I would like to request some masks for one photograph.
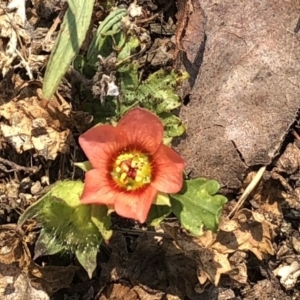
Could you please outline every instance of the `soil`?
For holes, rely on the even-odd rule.
[[[85,174],[72,163],[84,160],[84,155],[77,143],[78,136],[93,125],[93,113],[84,110],[85,95],[78,88],[78,78],[69,69],[52,101],[44,100],[41,91],[45,70],[68,3],[62,0],[26,0],[24,12],[19,0],[0,2],[0,139],[0,299],[50,299],[54,300],[157,299],[214,299],[218,300],[243,299],[249,300],[300,299],[300,236],[299,229],[300,207],[300,139],[299,133],[300,79],[299,1],[269,1],[257,0],[250,2],[191,0],[168,1],[160,0],[140,0],[135,3],[143,9],[143,17],[135,21],[152,37],[140,58],[141,66],[141,77],[161,69],[187,70],[191,77],[178,88],[183,104],[178,113],[187,128],[186,134],[175,141],[174,146],[187,161],[187,172],[191,178],[198,176],[216,179],[222,184],[222,192],[230,199],[224,208],[218,232],[214,234],[208,231],[201,237],[194,237],[181,228],[175,218],[167,218],[159,228],[148,228],[144,225],[113,215],[113,236],[109,242],[101,244],[97,260],[97,268],[90,279],[72,253],[38,257],[35,245],[41,228],[32,220],[21,228],[16,225],[20,214],[50,189],[52,184],[61,179],[83,179]],[[91,27],[80,52],[85,53],[97,24],[106,17],[105,1],[95,1]],[[127,8],[133,1],[114,1]],[[97,83],[93,82],[91,89],[99,91]],[[253,188],[247,192],[252,183]]]

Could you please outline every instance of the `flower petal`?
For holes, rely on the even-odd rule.
[[[142,223],[146,221],[150,208],[157,194],[157,190],[150,185],[142,189],[130,192],[125,192],[118,194],[115,200],[115,209],[117,214],[124,217],[134,219]]]
[[[142,147],[147,153],[151,154],[155,153],[162,141],[164,130],[163,125],[160,119],[154,114],[147,110],[139,108],[135,108],[126,114],[118,123],[117,128],[121,130],[126,134],[128,143],[129,145],[134,146],[136,145]]]
[[[82,204],[105,204],[109,205],[114,203],[114,200],[119,191],[114,185],[113,180],[101,170],[97,169],[93,169],[85,173],[85,180],[84,189],[82,194],[80,200]]]
[[[175,193],[179,192],[182,187],[183,181],[183,170],[185,166],[185,162],[175,151],[168,147],[162,144],[159,148],[157,152],[153,156],[153,165],[154,177],[150,184],[156,189],[161,192],[168,193]]]
[[[115,127],[108,125],[99,125],[90,129],[83,134],[79,138],[79,143],[89,160],[93,167],[94,168],[104,168],[106,169],[108,162],[112,160],[113,156],[116,155],[118,150],[122,147],[124,139],[119,131]]]

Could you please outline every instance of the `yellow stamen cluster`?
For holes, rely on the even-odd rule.
[[[113,166],[113,169],[111,173],[112,177],[117,184],[122,188],[126,189],[128,191],[134,190],[144,186],[145,185],[150,183],[151,179],[151,164],[148,156],[140,152],[134,151],[135,152],[124,153],[118,156]]]

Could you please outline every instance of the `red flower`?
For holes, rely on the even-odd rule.
[[[158,191],[166,193],[176,193],[180,191],[183,181],[182,174],[185,163],[183,159],[173,150],[162,143],[163,135],[164,131],[162,123],[158,117],[145,109],[135,108],[125,115],[120,121],[116,127],[108,125],[100,125],[92,128],[79,137],[79,142],[94,169],[87,172],[85,176],[85,184],[83,192],[81,196],[81,203],[88,204],[100,204],[113,205],[116,213],[124,217],[135,219],[142,223],[146,220],[150,208],[157,195]]]

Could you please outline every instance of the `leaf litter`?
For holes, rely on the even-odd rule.
[[[291,299],[281,288],[280,284],[292,292],[294,297],[300,296],[296,286],[299,275],[299,237],[297,221],[299,217],[298,175],[300,158],[296,138],[294,143],[288,143],[273,169],[266,171],[261,181],[248,198],[249,202],[230,219],[226,218],[236,198],[226,204],[219,230],[216,234],[206,229],[203,236],[195,237],[176,225],[167,223],[157,228],[152,234],[134,225],[134,234],[116,234],[108,245],[101,246],[100,260],[101,272],[97,273],[97,292],[93,292],[92,283],[75,267],[66,263],[62,266],[41,266],[33,262],[29,249],[30,245],[35,242],[35,226],[22,233],[19,228],[1,228],[1,247],[0,254],[2,291],[9,291],[12,281],[16,293],[8,295],[5,299],[23,299],[24,291],[34,299],[47,299],[58,290],[72,286],[75,273],[83,281],[83,290],[78,287],[75,292],[96,299],[119,299],[157,299],[231,299],[226,294],[235,296],[237,287],[243,299],[272,299],[274,295],[281,299]],[[39,25],[34,29],[34,38],[30,39],[24,23],[24,1],[11,1],[9,6],[5,8],[7,13],[0,16],[1,27],[0,40],[8,39],[8,46],[1,49],[1,64],[2,74],[9,81],[1,82],[3,96],[0,107],[1,157],[11,148],[17,156],[32,151],[47,160],[55,161],[62,153],[68,155],[74,146],[74,128],[80,131],[92,121],[88,118],[81,122],[74,118],[76,103],[70,103],[64,99],[70,99],[72,91],[67,85],[60,87],[61,95],[57,94],[48,103],[40,95],[40,90],[33,84],[26,88],[19,88],[28,80],[9,73],[14,69],[22,68],[30,78],[31,71],[39,73],[48,56],[36,47],[30,56],[21,50],[37,42]],[[181,47],[177,44],[177,51],[187,51],[187,60],[200,63],[202,59],[201,52],[205,42],[200,44],[198,56],[192,56],[188,41],[193,35],[193,18],[203,17],[202,37],[210,32],[202,11],[208,9],[205,1],[202,9],[195,0],[179,1],[179,10],[185,8],[185,17],[177,17],[185,25],[177,30],[177,42],[186,36],[185,42]],[[232,177],[225,172],[221,174],[224,185],[241,188],[240,193],[251,181],[257,171],[249,172],[244,180],[246,165],[235,148],[242,149],[242,156],[248,165],[256,161],[238,139],[234,146],[230,141],[225,143],[234,162],[229,170],[233,170]],[[8,165],[16,175],[12,176],[1,168],[1,207],[4,199],[2,189],[5,185],[5,198],[9,191],[18,200],[24,170],[17,170],[16,166]],[[38,6],[30,8],[32,13],[31,23],[39,24],[33,15],[36,11],[51,27],[55,5],[50,7],[48,13],[42,1],[34,1]],[[210,149],[218,149],[213,142],[220,143],[219,137],[223,137],[223,131],[218,128],[204,128],[201,134],[210,139]],[[208,150],[208,158],[200,154],[205,152],[205,146],[197,155],[193,153],[192,159],[202,158],[209,163],[214,155]],[[271,152],[261,156],[269,165],[278,147],[272,146]],[[148,61],[155,66],[161,60],[167,62],[170,58],[170,53]],[[215,173],[204,173],[201,164],[197,170],[201,176],[216,178]],[[268,75],[263,68],[258,73],[257,82]],[[296,113],[294,109],[293,116],[280,134],[284,136]],[[158,47],[164,54],[172,48],[164,44]],[[193,113],[189,113],[186,124],[191,128]],[[210,67],[211,61],[204,60],[202,71]],[[272,135],[274,142],[278,146],[283,140]],[[222,165],[222,159],[217,155],[217,168]],[[196,96],[192,96],[191,110],[197,111],[193,105]],[[32,172],[32,181],[41,179]],[[200,87],[193,95],[203,94]],[[195,10],[186,10],[192,3]],[[268,147],[269,143],[265,142],[258,145]],[[185,145],[183,151],[188,151],[189,146]],[[13,87],[8,91],[4,85]],[[31,55],[35,55],[36,65]],[[228,69],[224,65],[225,76]],[[22,43],[17,42],[18,35]],[[13,64],[15,59],[20,64]],[[186,114],[184,107],[181,114]],[[193,79],[189,88],[193,87]],[[254,277],[267,279],[258,280]]]
[[[0,114],[4,120],[0,125],[1,132],[6,142],[10,144],[16,149],[17,153],[22,153],[23,151],[34,150],[39,155],[43,156],[46,160],[50,159],[53,160],[57,157],[58,153],[68,153],[73,140],[70,129],[68,127],[68,119],[70,123],[70,105],[61,98],[53,98],[51,102],[43,101],[38,95],[40,90],[36,89],[37,96],[33,95],[30,97],[12,99],[8,103],[4,103],[0,108]]]
[[[35,299],[51,299],[48,297],[62,288],[67,287],[72,281],[76,267],[72,266],[63,267],[55,266],[47,266],[43,267],[38,265],[32,261],[30,251],[28,245],[31,241],[29,239],[33,240],[34,236],[32,235],[27,235],[19,227],[9,224],[0,226],[1,243],[0,248],[0,269],[1,287],[0,289],[3,296],[7,295],[5,299],[24,299],[26,294]],[[33,223],[28,227],[28,231],[32,229]]]

